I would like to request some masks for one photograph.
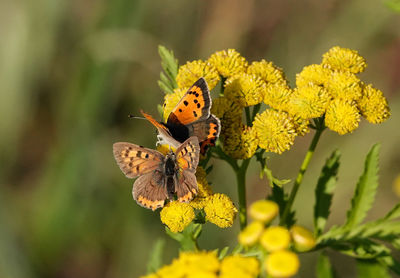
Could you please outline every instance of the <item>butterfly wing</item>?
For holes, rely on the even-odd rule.
[[[218,118],[211,114],[210,117],[204,120],[198,121],[187,126],[189,131],[190,136],[196,136],[200,142],[200,152],[203,156],[210,146],[214,146],[217,139],[220,133],[221,127],[220,122]]]
[[[164,156],[157,151],[139,146],[134,144],[123,142],[118,142],[113,145],[113,151],[115,159],[118,165],[124,174],[129,178],[135,178],[141,175],[152,172],[156,170],[162,170],[162,166],[164,162]]]
[[[176,151],[176,160],[178,167],[178,172],[176,176],[176,190],[178,201],[183,202],[187,202],[193,199],[198,190],[197,181],[195,175],[196,170],[199,160],[199,155],[200,149],[197,137],[193,136],[186,140]]]
[[[161,172],[156,170],[156,171],[142,175],[134,183],[132,193],[134,200],[140,205],[146,208],[154,210],[164,206],[165,201],[168,197],[167,193],[167,189],[165,185],[165,177]]]
[[[193,85],[184,95],[176,106],[172,111],[167,120],[167,125],[186,125],[194,122],[199,120],[206,119],[210,116],[210,109],[212,103],[208,86],[204,78],[199,78]]]

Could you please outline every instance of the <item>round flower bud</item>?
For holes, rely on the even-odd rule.
[[[260,200],[251,204],[249,211],[250,217],[254,219],[255,220],[267,223],[274,219],[277,215],[279,211],[279,209],[278,205],[274,202],[267,200]]]
[[[305,252],[310,250],[314,248],[316,244],[316,241],[311,231],[303,227],[298,225],[295,225],[291,227],[290,231],[294,244],[295,249],[300,252]]]

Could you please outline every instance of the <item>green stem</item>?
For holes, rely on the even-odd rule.
[[[297,193],[306,171],[308,167],[315,150],[317,144],[323,131],[325,128],[323,119],[316,119],[315,124],[317,128],[312,141],[309,148],[303,161],[291,192],[283,213],[280,221],[280,225],[285,225],[288,217],[291,211],[292,206]]]
[[[258,104],[253,107],[252,119],[251,117],[252,120],[253,122],[256,115],[259,111],[261,107],[261,104]]]
[[[243,161],[239,169],[235,172],[236,174],[238,192],[239,204],[239,213],[240,229],[242,230],[247,224],[247,219],[246,198],[246,174],[250,161],[250,159],[248,159]]]
[[[252,122],[252,119],[250,113],[250,109],[249,107],[245,107],[246,121],[247,126],[250,126]]]

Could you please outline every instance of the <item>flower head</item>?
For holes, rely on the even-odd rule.
[[[248,246],[252,245],[256,243],[260,237],[264,229],[264,223],[257,221],[255,221],[245,227],[240,233],[238,237],[238,240],[240,244],[244,246]]]
[[[293,90],[287,85],[283,83],[277,83],[268,85],[265,91],[264,100],[263,98],[264,103],[275,109],[283,111],[287,111],[288,109],[288,103],[293,93]]]
[[[170,114],[175,107],[184,95],[189,88],[188,87],[186,88],[180,88],[174,89],[174,93],[168,94],[166,94],[164,98],[163,111],[163,118],[165,122],[166,122]]]
[[[241,124],[240,126],[232,125],[228,127],[229,128],[224,129],[224,152],[233,158],[238,159],[247,159],[253,156],[257,149],[258,145],[258,139],[254,129],[250,127],[245,126]]]
[[[364,71],[367,65],[365,59],[359,55],[357,51],[336,46],[331,48],[331,49],[323,55],[323,59],[322,63],[335,70],[348,71],[354,73],[359,73]]]
[[[257,259],[253,257],[245,257],[241,255],[238,254],[230,256],[224,258],[221,263],[220,278],[255,278],[258,276],[260,267]]]
[[[236,115],[241,117],[242,113],[242,110],[240,106],[235,102],[223,96],[222,96],[213,100],[212,106],[211,109],[211,113],[213,114],[221,120],[223,120],[226,115]]]
[[[264,223],[268,223],[271,221],[278,215],[279,209],[278,205],[275,202],[267,200],[259,200],[253,203],[252,203],[249,209],[249,216],[255,220],[260,221]]]
[[[185,227],[189,225],[195,217],[195,214],[193,209],[189,204],[176,201],[169,202],[161,211],[160,214],[161,221],[168,226],[171,231],[175,233],[183,231]]]
[[[272,84],[277,83],[286,84],[286,80],[283,71],[279,68],[275,66],[272,62],[268,62],[263,59],[262,60],[258,62],[259,61],[252,62],[252,63],[247,69],[247,73],[250,74],[255,74],[258,76],[268,84],[270,83]]]
[[[256,75],[252,74],[240,73],[230,78],[225,82],[225,86],[224,95],[229,99],[239,104],[243,107],[247,107],[261,103],[264,97],[266,88],[266,84],[261,78]]]
[[[216,69],[209,62],[205,62],[201,60],[196,60],[191,62],[187,62],[186,64],[179,67],[178,76],[177,74],[176,80],[178,84],[179,88],[187,88],[193,85],[199,78],[204,77],[207,83],[210,90],[211,90],[216,86],[220,79],[220,77]]]
[[[338,99],[334,99],[330,104],[327,110],[325,118],[325,123],[328,128],[342,135],[353,131],[357,128],[360,120],[360,116],[359,112],[355,103]]]
[[[290,115],[297,135],[299,136],[303,136],[308,133],[309,133],[310,129],[309,128],[310,120],[308,119],[304,119],[297,115]]]
[[[349,72],[336,71],[332,71],[329,79],[326,84],[326,87],[330,95],[334,98],[338,98],[350,101],[353,100],[358,100],[362,95],[362,88],[360,79],[356,75]]]
[[[196,171],[196,180],[197,178],[198,191],[196,197],[191,201],[189,203],[193,208],[197,209],[201,209],[205,206],[207,201],[207,197],[212,195],[212,190],[206,178],[206,173],[204,169],[200,166],[199,166]]]
[[[207,198],[206,204],[204,208],[204,212],[206,213],[206,220],[222,228],[226,228],[233,225],[233,221],[237,212],[237,210],[233,203],[229,197],[223,194],[216,193]]]
[[[285,228],[280,226],[272,226],[268,228],[262,233],[262,234],[260,238],[260,242],[263,247],[269,252],[272,252],[288,248],[289,245],[291,240],[289,231]]]
[[[295,249],[300,252],[305,252],[310,250],[315,247],[316,243],[316,241],[311,231],[303,227],[298,225],[291,226],[290,233],[292,237]]]
[[[298,271],[300,263],[298,257],[295,253],[284,250],[279,251],[269,254],[265,261],[265,266],[267,273],[273,277],[286,278],[295,275]]]
[[[386,120],[390,117],[390,109],[386,99],[381,91],[375,88],[370,84],[363,87],[363,95],[361,99],[357,102],[359,110],[364,118],[368,121],[375,124],[384,122]]]
[[[294,125],[290,119],[288,114],[284,112],[271,110],[269,109],[260,114],[257,114],[253,123],[253,127],[256,131],[257,136],[259,140],[259,146],[267,151],[275,152],[279,154],[286,150],[290,149],[290,146],[293,144],[296,134],[294,129]]]
[[[327,68],[321,65],[317,64],[314,64],[304,67],[300,73],[296,75],[296,83],[297,87],[307,86],[311,83],[315,85],[322,86],[328,81],[330,74],[331,71]]]
[[[241,56],[235,49],[231,49],[220,51],[212,54],[208,60],[208,62],[216,68],[220,75],[226,78],[234,75],[238,73],[246,70],[248,64],[244,57]]]

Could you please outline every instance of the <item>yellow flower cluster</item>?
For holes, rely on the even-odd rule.
[[[264,266],[267,274],[273,277],[290,277],[297,273],[299,266],[299,260],[296,254],[288,249],[291,247],[300,252],[307,251],[315,247],[316,243],[315,239],[310,231],[300,226],[295,225],[289,230],[281,226],[270,226],[268,225],[278,214],[279,209],[277,204],[271,201],[265,200],[261,200],[253,203],[249,209],[249,215],[254,221],[250,224],[239,234],[238,239],[240,244],[247,247],[254,246],[258,246],[267,252],[267,256],[264,262]]]
[[[181,232],[192,222],[195,217],[195,209],[204,210],[206,220],[222,228],[226,228],[232,226],[237,210],[232,201],[227,195],[218,193],[212,193],[212,190],[206,179],[206,171],[201,167],[197,167],[196,176],[198,188],[198,193],[192,201],[188,203],[183,203],[176,201],[169,202],[161,211],[160,214],[161,221],[174,233]]]
[[[140,277],[143,278],[219,278],[217,277],[226,278],[253,278],[257,277],[260,271],[259,261],[253,257],[245,257],[239,254],[226,257],[220,261],[218,260],[216,252],[207,252],[203,251],[201,252],[184,252],[180,253],[179,258],[173,260],[173,262],[169,265],[164,266],[155,273]]]

